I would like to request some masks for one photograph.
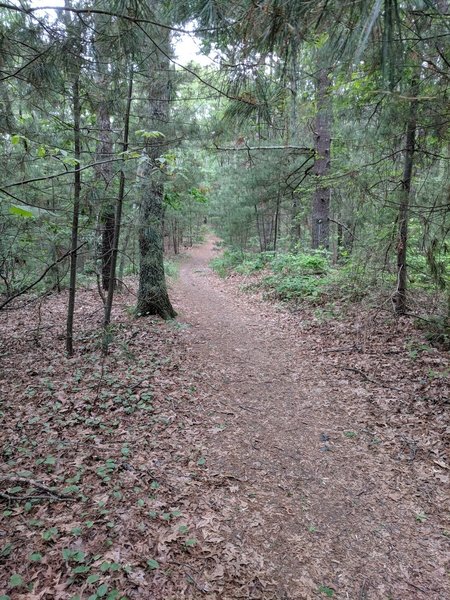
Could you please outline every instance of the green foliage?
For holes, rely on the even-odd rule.
[[[216,258],[211,261],[211,266],[214,271],[218,273],[220,277],[225,277],[233,270],[238,266],[244,264],[246,255],[242,251],[238,250],[226,249],[222,255]]]
[[[288,301],[290,300],[305,299],[312,301],[319,300],[324,283],[324,281],[310,276],[295,276],[273,275],[264,278],[263,283],[264,287],[274,294],[278,299]]]
[[[164,262],[164,269],[166,276],[172,279],[176,279],[179,275],[179,263],[175,260],[165,259]]]
[[[328,282],[327,275],[330,271],[329,256],[322,251],[294,254],[278,254],[273,252],[253,253],[246,253],[236,250],[226,250],[222,255],[212,261],[211,266],[220,276],[224,277],[233,271],[241,274],[248,275],[262,271],[269,272],[261,280],[261,285],[279,299],[284,300],[304,299],[317,300]]]
[[[16,588],[21,587],[24,585],[24,581],[23,577],[19,574],[12,574],[9,581],[9,586],[12,588]]]

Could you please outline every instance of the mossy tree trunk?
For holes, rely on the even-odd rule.
[[[141,316],[158,315],[164,319],[174,318],[176,314],[169,299],[164,272],[163,249],[163,220],[164,178],[163,167],[159,159],[165,150],[164,137],[156,134],[148,138],[147,147],[138,171],[141,191],[139,219],[139,240],[140,262],[139,284],[137,304],[137,314]],[[148,130],[162,133],[167,130],[169,118],[170,72],[168,56],[171,44],[167,40],[154,50],[147,87]],[[159,49],[164,45],[164,53]]]
[[[155,174],[150,157],[141,165],[140,176],[142,180],[142,190],[139,219],[139,235],[140,267],[137,312],[139,316],[152,315],[158,315],[165,319],[174,318],[176,314],[169,299],[165,279],[163,256],[162,220],[163,216],[163,185],[158,180],[159,176]]]

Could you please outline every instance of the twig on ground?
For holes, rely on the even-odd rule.
[[[353,372],[358,374],[362,376],[364,380],[378,386],[394,390],[400,392],[404,391],[400,389],[386,384],[370,378],[367,375],[363,370],[355,368],[349,367],[339,367],[343,370],[345,370]]]
[[[358,346],[352,346],[354,347],[346,348],[339,348],[335,349],[323,350],[322,353],[347,352],[350,353],[354,352],[361,353],[362,353],[362,348]]]
[[[4,492],[0,492],[0,498],[7,500],[9,502],[23,501],[36,500],[59,501],[75,501],[77,498],[67,496],[45,495],[35,495],[33,494],[25,496],[17,496],[8,494]]]
[[[430,591],[420,587],[413,583],[405,579],[402,580],[408,585],[427,595],[427,597],[429,597]]]
[[[17,483],[26,484],[30,487],[33,487],[44,492],[55,499],[61,500],[62,499],[67,499],[74,500],[73,496],[62,494],[35,480],[31,479],[24,478],[17,476],[5,476],[0,478],[0,484],[5,483]],[[36,495],[31,495],[24,497],[17,497],[5,493],[1,493],[0,496],[12,500],[23,499],[36,498]],[[47,495],[42,497],[47,498]]]

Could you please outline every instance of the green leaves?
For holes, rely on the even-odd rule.
[[[159,568],[159,562],[153,559],[149,559],[147,562],[147,565],[150,570],[154,570]]]
[[[102,563],[100,567],[100,571],[104,573],[108,571],[114,572],[120,570],[121,566],[119,563],[115,562],[110,563],[106,561]]]
[[[16,216],[23,218],[33,218],[35,219],[43,217],[53,217],[56,215],[48,210],[41,208],[32,206],[34,207],[15,204],[11,204],[8,209],[9,213]]]
[[[9,557],[13,548],[13,545],[10,543],[7,544],[6,543],[0,551],[0,558],[5,558]]]
[[[9,212],[14,215],[16,215],[25,218],[34,218],[34,215],[32,211],[24,207],[18,205],[12,204],[9,208]]]
[[[415,515],[416,522],[423,523],[428,520],[428,516],[423,512],[417,512]]]
[[[76,567],[75,566],[72,570],[72,573],[76,575],[79,574],[81,574],[89,572],[90,568],[89,566],[85,565],[81,565]]]
[[[43,532],[42,535],[43,540],[47,542],[52,541],[58,537],[59,533],[59,531],[57,527],[51,527]]]
[[[149,139],[164,138],[165,136],[162,132],[156,131],[137,130],[135,133],[137,136],[142,137],[145,139]]]
[[[40,552],[33,552],[29,557],[30,562],[39,562],[41,561],[43,556],[42,555]]]
[[[25,136],[17,134],[15,134],[11,136],[11,142],[13,145],[17,145],[22,141],[28,142],[29,141]]]
[[[62,551],[62,555],[64,560],[67,561],[73,561],[81,563],[86,561],[86,556],[85,552],[76,549],[64,548]]]
[[[12,588],[21,587],[24,583],[23,577],[21,575],[17,574],[12,574],[9,581],[9,586]]]

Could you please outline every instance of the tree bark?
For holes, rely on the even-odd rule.
[[[317,99],[317,111],[314,136],[315,148],[315,160],[313,171],[316,177],[316,188],[313,201],[312,210],[312,249],[321,248],[329,249],[329,216],[331,193],[331,189],[324,180],[329,173],[330,169],[331,127],[331,110],[329,96],[331,82],[329,78],[329,69],[321,68],[319,72],[316,85]]]
[[[95,179],[100,197],[100,206],[101,248],[101,271],[102,289],[108,290],[114,239],[115,213],[115,203],[110,188],[113,178],[113,163],[109,162],[113,155],[113,145],[108,90],[112,75],[107,72],[110,58],[102,40],[103,31],[107,24],[102,16],[96,15],[94,20],[96,33],[94,44],[94,49],[97,73],[96,82],[98,98],[96,109],[96,116],[98,135],[96,154]]]
[[[108,292],[105,304],[104,321],[103,325],[104,329],[104,333],[102,347],[104,355],[108,352],[108,328],[111,318],[114,290],[116,286],[116,271],[117,259],[120,236],[123,202],[125,194],[125,185],[126,177],[123,163],[120,174],[119,191],[115,208],[113,238],[113,243],[110,255],[110,272],[108,276]],[[129,77],[128,92],[125,116],[122,150],[123,153],[127,152],[129,144],[129,131],[133,86],[133,72],[131,68]]]
[[[142,179],[141,188],[141,200],[139,218],[139,239],[140,261],[139,288],[138,292],[137,311],[138,316],[158,315],[165,319],[175,318],[176,314],[169,300],[165,279],[163,256],[162,229],[163,205],[163,186],[152,173],[152,160],[147,156],[142,164],[139,175]]]
[[[138,173],[140,180],[141,196],[139,220],[139,235],[140,267],[137,312],[138,316],[158,315],[165,319],[175,318],[176,314],[169,299],[164,272],[163,249],[163,201],[164,193],[163,174],[157,160],[164,151],[160,136],[154,139],[148,138],[147,148],[142,160]],[[159,49],[155,49],[153,62],[150,68],[147,91],[148,123],[153,130],[159,131],[167,126],[169,115],[169,93],[170,89],[169,66],[169,59]],[[167,51],[170,51],[169,43],[166,43]]]
[[[394,296],[395,311],[397,315],[404,315],[407,311],[407,254],[408,232],[409,208],[413,167],[414,163],[417,120],[417,113],[418,103],[417,98],[419,90],[417,80],[411,85],[411,95],[412,99],[410,105],[406,130],[406,141],[403,173],[401,185],[401,191],[398,218],[397,270],[398,283],[396,292]]]
[[[102,99],[99,104],[97,111],[97,121],[99,132],[99,141],[97,151],[97,161],[103,163],[96,166],[96,179],[100,188],[103,188],[104,192],[102,193],[100,218],[102,230],[101,255],[102,286],[104,290],[108,290],[109,286],[114,238],[115,214],[114,205],[109,188],[111,184],[113,176],[113,163],[107,161],[111,159],[113,152],[113,148],[111,124],[108,106],[106,101]]]
[[[79,89],[79,75],[77,75],[72,88],[73,94],[74,141],[74,158],[78,161],[74,169],[74,198],[72,222],[70,271],[69,294],[66,328],[66,350],[69,357],[73,356],[74,352],[73,343],[73,330],[76,287],[77,263],[78,237],[81,188],[81,174],[80,170],[81,166],[81,149],[80,126],[81,111]]]

